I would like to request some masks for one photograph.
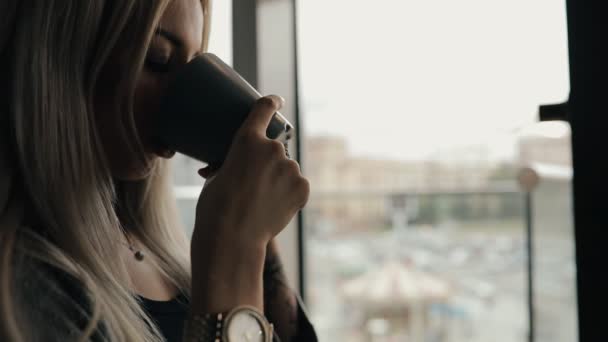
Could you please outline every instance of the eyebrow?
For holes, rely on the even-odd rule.
[[[172,33],[161,28],[156,29],[156,35],[162,36],[163,37],[168,40],[172,43],[177,47],[183,47],[184,45],[183,41],[175,35]]]

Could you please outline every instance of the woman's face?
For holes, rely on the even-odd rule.
[[[203,35],[203,12],[200,0],[172,0],[168,6],[161,19],[159,27],[156,31],[147,52],[144,68],[138,76],[136,83],[134,103],[134,116],[139,135],[144,145],[146,152],[146,163],[143,167],[124,148],[126,143],[117,133],[117,129],[111,129],[112,125],[116,125],[120,121],[116,118],[125,113],[108,113],[102,109],[97,108],[101,113],[98,123],[101,138],[114,178],[122,180],[139,180],[147,177],[152,169],[157,158],[171,158],[175,152],[162,149],[152,144],[149,140],[146,129],[150,114],[157,111],[162,97],[173,73],[182,66],[198,55],[201,50]],[[111,83],[103,86],[112,87]]]

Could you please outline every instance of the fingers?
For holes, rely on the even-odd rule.
[[[289,184],[286,188],[289,192],[288,196],[293,207],[299,210],[303,208],[308,201],[310,193],[310,182],[302,175],[299,163],[295,160],[285,159],[278,164],[276,177],[286,179]]]
[[[268,142],[268,148],[270,155],[273,159],[279,160],[288,159],[287,157],[287,153],[285,145],[281,142],[276,140],[271,140],[273,141]]]
[[[206,167],[198,170],[198,174],[205,179],[209,177],[210,173],[209,167]]]
[[[282,97],[275,95],[268,95],[270,96],[263,97],[257,100],[252,110],[241,127],[241,131],[250,132],[254,132],[259,135],[266,137],[266,131],[275,113],[281,109],[285,101]]]
[[[310,188],[310,183],[305,177],[300,177],[294,186],[295,191],[298,196],[296,198],[296,205],[299,210],[305,207],[309,199],[311,189]]]
[[[203,168],[198,170],[198,174],[202,177],[206,179],[207,179],[214,176],[217,172],[218,171],[211,166],[207,166]]]

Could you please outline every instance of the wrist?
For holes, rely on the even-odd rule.
[[[212,246],[197,248],[191,250],[192,262],[192,298],[191,309],[194,314],[226,312],[237,306],[246,305],[252,306],[263,312],[263,273],[266,248],[265,244],[252,244],[244,245],[219,243]]]

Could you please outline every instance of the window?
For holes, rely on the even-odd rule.
[[[569,92],[565,3],[560,1],[438,0],[417,1],[307,0],[298,2],[299,61],[301,116],[306,136],[302,138],[304,167],[312,185],[311,199],[304,213],[306,300],[322,341],[527,341],[530,332],[528,278],[533,278],[534,341],[576,341],[576,305],[570,188],[570,131],[563,123],[536,124],[539,104],[564,102]],[[528,204],[516,178],[523,167],[530,167],[541,178]],[[532,214],[532,240],[528,240],[526,220]],[[528,241],[532,245],[532,269],[528,269]]]

